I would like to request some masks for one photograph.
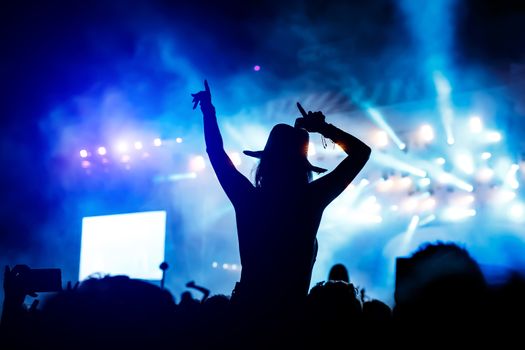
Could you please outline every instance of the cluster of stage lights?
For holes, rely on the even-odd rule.
[[[214,269],[219,269],[231,271],[239,271],[241,270],[241,266],[240,264],[230,263],[226,263],[220,264],[219,262],[215,261],[213,263],[212,261],[211,267]]]
[[[110,149],[104,146],[100,146],[93,149],[84,148],[79,151],[79,155],[81,159],[81,167],[88,170],[92,167],[94,162],[99,162],[103,164],[110,164],[110,157],[114,162],[122,164],[127,170],[131,169],[130,163],[135,160],[145,159],[150,158],[154,150],[173,143],[181,144],[184,138],[178,137],[177,138],[168,140],[159,138],[155,138],[151,142],[145,143],[142,141],[128,142],[130,141],[119,141]],[[178,173],[160,176],[154,180],[161,181],[177,181],[187,179],[196,178],[198,173],[206,169],[206,160],[204,156],[200,155],[191,155],[188,160],[188,172],[184,173]],[[242,162],[241,157],[239,152],[227,152],[234,165],[239,166]]]
[[[412,231],[433,221],[452,222],[467,220],[480,214],[480,207],[491,207],[490,213],[495,212],[501,218],[519,223],[525,222],[525,204],[519,200],[517,192],[520,186],[520,180],[525,174],[525,162],[512,162],[507,156],[499,157],[497,144],[504,139],[499,131],[485,129],[481,117],[474,115],[466,120],[466,125],[462,125],[462,140],[457,143],[452,134],[452,128],[447,132],[446,141],[448,146],[441,150],[444,156],[436,156],[429,159],[429,153],[436,155],[439,145],[431,145],[439,136],[430,124],[423,124],[407,137],[407,143],[403,142],[386,123],[378,111],[371,109],[369,115],[381,129],[371,136],[371,142],[376,150],[386,150],[391,142],[405,153],[404,157],[392,155],[392,152],[375,152],[375,162],[392,170],[388,176],[384,174],[374,181],[372,173],[356,185],[352,185],[345,203],[335,213],[335,217],[346,217],[363,224],[379,224],[391,218],[409,217],[408,231]],[[417,155],[423,152],[427,152],[421,158]]]

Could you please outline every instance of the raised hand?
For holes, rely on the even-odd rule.
[[[302,117],[296,119],[295,124],[296,127],[304,128],[309,132],[319,132],[326,123],[324,114],[320,111],[314,112],[309,111],[308,113],[306,112],[299,102],[297,102],[297,106],[302,116]]]
[[[193,288],[196,286],[195,282],[193,281],[191,281],[187,283],[186,286],[186,287]]]
[[[209,86],[207,80],[205,80],[204,83],[205,90],[199,92],[195,94],[191,94],[193,98],[193,109],[195,109],[200,102],[201,105],[201,109],[203,105],[207,106],[211,105],[211,94]]]

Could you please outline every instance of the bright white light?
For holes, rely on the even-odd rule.
[[[315,145],[313,142],[309,142],[307,155],[310,156],[314,156],[316,154],[316,150]]]
[[[102,146],[97,149],[98,154],[102,156],[107,154],[107,151],[105,147]]]
[[[382,192],[386,192],[392,189],[394,183],[392,179],[388,178],[389,179],[383,179],[377,183],[377,191]]]
[[[482,168],[477,172],[476,177],[477,181],[485,183],[488,182],[492,179],[494,175],[494,171],[491,169],[487,167],[483,168]]]
[[[214,261],[212,264],[212,268],[217,268],[218,266],[218,262]]]
[[[440,183],[445,184],[449,184],[452,182],[453,178],[451,174],[447,173],[443,173],[439,175],[437,179]]]
[[[393,129],[386,123],[385,119],[379,111],[373,108],[367,108],[366,111],[367,113],[376,124],[377,125],[389,135],[389,136],[398,147],[399,149],[403,150],[407,147],[406,146],[399,138],[395,133]]]
[[[166,222],[166,211],[155,211],[147,212],[91,217],[84,217],[82,221],[82,232],[79,279],[82,280],[95,273],[118,275],[126,275],[134,278],[154,280],[161,280],[162,272],[158,267],[160,263],[164,261]]]
[[[388,146],[389,142],[388,135],[385,131],[381,130],[375,132],[372,139],[373,141],[373,143],[376,147],[381,148]]]
[[[517,222],[521,222],[524,221],[525,217],[524,218],[525,212],[525,206],[521,203],[513,203],[509,209],[509,213],[508,214],[510,219]]]
[[[420,220],[419,225],[419,226],[423,226],[435,220],[436,218],[437,217],[433,214],[432,214]]]
[[[445,158],[441,157],[437,157],[439,158],[435,158],[437,159],[435,160],[436,164],[440,165],[444,165],[446,162]]]
[[[85,158],[89,155],[88,154],[87,150],[83,149],[79,152],[81,158]]]
[[[481,159],[486,160],[490,159],[492,155],[490,152],[483,152],[481,155]]]
[[[159,138],[155,138],[153,141],[154,146],[159,147],[162,145],[162,140]]]
[[[506,189],[502,189],[496,193],[495,198],[496,202],[501,204],[502,203],[507,203],[511,201],[516,197],[516,193],[513,191]]]
[[[460,221],[470,217],[472,217],[476,215],[476,210],[472,209],[467,209],[459,207],[449,207],[444,209],[441,215],[443,219],[443,220],[450,221]]]
[[[519,187],[519,183],[516,177],[519,166],[518,164],[512,164],[505,178],[505,183],[513,189],[518,189]]]
[[[418,204],[418,200],[417,199],[413,197],[409,197],[402,202],[401,207],[404,212],[412,213],[413,212],[416,210]]]
[[[175,143],[182,143],[183,141],[184,140],[180,137],[177,137],[175,141],[177,142]]]
[[[450,136],[450,137],[447,138],[447,144],[449,145],[453,145],[455,143],[455,139],[454,138]]]
[[[134,143],[134,147],[136,150],[140,150],[144,147],[143,146],[142,142],[138,141],[137,141],[135,142]]]
[[[473,174],[474,170],[474,163],[471,155],[465,152],[463,152],[456,155],[455,160],[456,166],[465,173],[469,175]]]
[[[399,185],[400,189],[405,190],[409,189],[412,185],[413,184],[413,180],[410,177],[406,176],[405,177],[401,177],[399,180]]]
[[[238,266],[236,264],[232,264],[231,266],[231,270],[235,270],[233,271],[237,270]]]
[[[391,205],[390,208],[391,211],[397,211],[399,210],[399,206],[397,205]]]
[[[418,225],[420,220],[419,216],[415,215],[416,216],[413,216],[411,220],[407,229],[407,231],[412,232],[414,232],[416,229]]]
[[[502,138],[502,137],[500,133],[496,131],[492,131],[487,134],[487,141],[492,142],[500,142]]]
[[[420,206],[420,209],[423,211],[428,211],[433,210],[436,206],[436,199],[433,197],[429,197],[425,199],[424,199]]]
[[[432,127],[430,125],[426,124],[420,127],[419,134],[420,139],[425,142],[429,142],[433,140],[434,138],[434,131]]]
[[[116,146],[117,151],[120,153],[124,153],[128,151],[128,146],[127,142],[123,141],[119,141]]]
[[[228,270],[230,268],[229,264],[225,263],[222,265],[222,267],[223,269]]]
[[[190,162],[190,167],[191,171],[198,172],[203,170],[207,167],[206,166],[205,160],[203,156],[198,155],[198,156],[193,157]]]
[[[423,178],[418,181],[419,186],[424,187],[429,186],[431,182],[430,178]]]
[[[400,150],[402,150],[406,149],[406,144],[404,143],[400,143],[398,146]]]
[[[479,133],[482,131],[483,125],[480,117],[478,116],[471,116],[469,120],[469,127],[471,132],[474,133]]]
[[[126,155],[122,155],[121,160],[121,162],[126,163],[130,161],[131,157],[129,155],[125,154]]]
[[[362,179],[361,180],[359,184],[362,187],[366,186],[370,183],[368,179],[364,178]]]
[[[242,164],[242,160],[240,154],[237,152],[232,152],[228,154],[230,159],[231,159],[232,163],[236,166],[238,166]]]

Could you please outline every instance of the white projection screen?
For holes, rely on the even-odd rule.
[[[142,212],[113,215],[84,217],[82,221],[82,229],[79,280],[83,280],[93,274],[127,275],[132,278],[151,280],[159,280],[163,277],[159,266],[164,260],[164,255],[166,231],[166,211],[151,211],[149,212]]]

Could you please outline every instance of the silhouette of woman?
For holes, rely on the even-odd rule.
[[[277,124],[271,131],[263,151],[243,151],[247,155],[261,159],[255,174],[255,186],[237,170],[224,150],[208,83],[204,81],[205,89],[193,95],[194,110],[199,103],[203,114],[205,142],[210,161],[222,187],[235,208],[238,239],[242,269],[241,277],[232,294],[232,302],[261,311],[289,309],[303,302],[308,293],[313,265],[317,254],[317,243],[316,236],[324,209],[348,186],[364,166],[369,158],[371,149],[357,138],[325,122],[325,116],[320,112],[307,112],[298,104],[302,117],[297,118],[294,127],[284,124]],[[309,132],[317,132],[337,143],[348,155],[333,171],[311,182],[312,171],[321,173],[327,170],[312,165],[307,159]]]

